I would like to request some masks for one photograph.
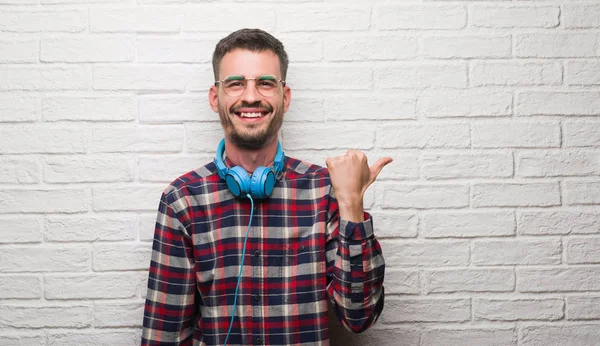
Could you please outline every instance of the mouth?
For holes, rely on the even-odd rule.
[[[264,117],[270,114],[271,112],[267,110],[263,109],[242,109],[232,112],[238,117],[244,119],[259,119]]]

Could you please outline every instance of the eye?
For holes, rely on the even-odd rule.
[[[244,84],[240,81],[228,81],[225,83],[225,87],[229,88],[233,88],[242,87],[243,85]]]

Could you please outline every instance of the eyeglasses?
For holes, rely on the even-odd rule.
[[[222,85],[224,91],[228,96],[235,97],[241,96],[245,91],[249,80],[254,80],[256,89],[263,97],[271,97],[275,95],[279,92],[279,82],[285,87],[286,82],[271,75],[265,75],[254,78],[247,78],[241,75],[231,75],[222,80],[215,81],[215,86]]]

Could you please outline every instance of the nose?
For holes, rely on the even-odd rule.
[[[246,88],[243,94],[242,95],[242,100],[248,103],[255,103],[255,102],[260,100],[260,96],[257,89],[255,83],[257,82],[254,80],[247,80]]]

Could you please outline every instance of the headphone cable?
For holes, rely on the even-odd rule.
[[[247,242],[253,216],[254,207],[254,203],[252,198],[250,194],[245,195],[250,199],[251,205],[250,217],[244,241],[242,255],[240,263],[240,268],[239,272],[235,291],[233,308],[232,315],[230,321],[229,327],[225,341],[224,346],[227,346],[227,342],[231,332],[235,315],[236,310],[237,302],[238,291],[241,280],[243,270],[243,266],[245,255]]]

